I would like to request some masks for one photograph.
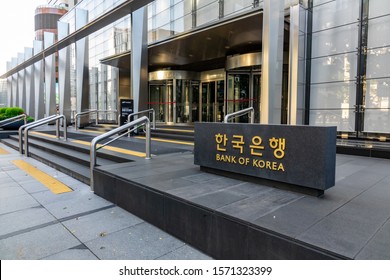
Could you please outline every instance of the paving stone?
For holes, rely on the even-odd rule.
[[[22,195],[10,197],[6,198],[0,197],[0,214],[10,213],[16,211],[22,210],[23,209],[27,209],[33,207],[40,206],[40,204],[28,194],[24,194],[26,195]]]
[[[35,208],[30,208],[2,215],[0,215],[0,225],[1,223],[0,232],[0,236],[9,235],[16,232],[34,227],[51,222],[55,221],[55,219],[49,212],[44,209],[40,207],[33,207]]]
[[[390,260],[390,221],[387,221],[383,227],[381,227],[368,243],[359,253],[356,257],[356,259],[369,260]]]
[[[252,222],[267,214],[276,210],[303,197],[302,195],[286,191],[270,188],[269,187],[269,191],[266,191],[253,197],[248,198],[218,209],[222,213],[241,219]]]
[[[126,211],[118,207],[114,207],[84,216],[80,217],[67,221],[63,223],[69,230],[73,234],[77,237],[80,241],[85,242],[101,237],[105,236],[108,234],[122,230],[129,227],[143,222],[142,220]],[[104,223],[100,222],[104,220]]]
[[[98,259],[90,250],[86,249],[76,249],[72,248],[61,252],[56,254],[51,255],[41,259],[46,260],[98,260]]]
[[[199,251],[188,245],[185,245],[181,247],[169,253],[168,253],[156,259],[161,260],[211,260],[213,259],[209,256]]]
[[[147,223],[143,223],[128,228],[87,242],[86,245],[91,251],[101,259],[136,259],[140,260],[145,259],[156,259],[171,252],[184,245],[184,243],[153,226]]]
[[[20,259],[33,260],[40,259],[63,251],[70,248],[80,245],[80,242],[73,236],[60,224],[54,224],[56,225],[49,226],[0,240],[0,256],[2,260]]]

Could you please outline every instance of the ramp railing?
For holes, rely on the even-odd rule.
[[[254,122],[254,108],[252,107],[251,107],[238,111],[228,114],[224,117],[224,123],[228,123],[229,120],[234,118],[239,117],[244,115],[249,114],[250,123],[253,124]]]
[[[90,144],[90,185],[92,192],[94,189],[93,171],[96,165],[97,159],[97,151],[107,145],[127,135],[128,134],[128,130],[132,131],[136,129],[140,126],[145,126],[146,136],[145,151],[146,149],[145,155],[146,153],[145,159],[151,159],[151,151],[150,153],[151,148],[150,129],[150,121],[148,117],[144,116],[140,118],[129,123],[127,123],[121,126],[94,138],[93,139]],[[98,143],[110,137],[115,135],[119,135],[118,136],[102,144],[97,147]]]
[[[19,128],[19,150],[20,154],[23,154],[23,141],[24,143],[24,152],[27,157],[29,156],[28,147],[28,132],[33,128],[56,121],[56,136],[58,140],[60,137],[60,119],[64,120],[63,121],[63,129],[64,133],[63,137],[66,142],[67,138],[67,132],[66,119],[65,115],[53,115],[48,117],[47,117],[34,122],[30,123],[24,125]],[[24,135],[24,142],[23,139],[23,133]]]
[[[13,117],[0,121],[0,127],[10,124],[11,124],[18,121],[22,119],[24,119],[24,124],[28,123],[27,122],[27,116],[26,114],[23,114]]]
[[[91,110],[83,112],[77,113],[74,118],[75,118],[75,129],[78,130],[78,122],[81,116],[89,115],[94,114],[96,114],[96,119],[95,123],[97,126],[98,122],[98,110],[94,109],[92,110]]]

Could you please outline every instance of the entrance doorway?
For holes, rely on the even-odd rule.
[[[216,81],[202,82],[201,89],[201,99],[202,103],[201,120],[203,122],[222,122],[224,115],[224,80],[220,80]]]
[[[261,79],[260,72],[242,71],[244,72],[232,72],[228,73],[227,78],[228,83],[227,98],[226,100],[227,104],[227,114],[229,114],[249,107],[253,107],[255,111],[255,118],[254,122],[257,123],[260,121],[260,83]],[[248,122],[248,115],[245,115],[235,119],[235,121],[240,122]]]
[[[199,120],[199,83],[196,72],[174,71],[166,70],[168,71],[160,71],[149,73],[149,100],[148,105],[155,110],[157,122],[169,124],[187,124],[195,122]]]

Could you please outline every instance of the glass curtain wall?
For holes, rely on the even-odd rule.
[[[215,22],[225,17],[230,16],[247,11],[252,9],[257,8],[261,5],[262,1],[256,0],[156,0],[148,5],[148,39],[150,44],[190,30],[197,27]]]
[[[89,43],[89,60],[90,104],[89,108],[101,111],[99,115],[100,121],[116,122],[116,116],[117,106],[119,75],[118,68],[101,64],[100,59],[110,56],[128,51],[131,47],[131,30],[130,15],[129,15],[108,26],[105,27],[92,34],[88,37]],[[71,33],[75,31],[75,9],[81,9],[88,10],[88,22],[92,21],[107,11],[124,2],[124,0],[84,0],[67,13],[61,20],[69,23]],[[75,44],[71,44],[71,95],[72,111],[76,111],[76,77]]]
[[[368,25],[367,58],[366,79],[364,100],[365,104],[364,117],[364,127],[363,131],[369,133],[390,133],[390,47],[390,38],[388,35],[390,31],[390,1],[376,0],[369,0]]]
[[[355,136],[373,139],[386,140],[390,132],[390,70],[388,66],[390,62],[390,40],[387,34],[390,30],[390,1],[372,0],[333,0],[313,0],[313,21],[310,102],[310,125],[335,125],[341,134],[347,133]]]
[[[310,125],[322,125],[337,126],[338,131],[354,132],[355,128],[356,81],[357,63],[359,6],[356,0],[337,0],[333,1],[317,0],[313,0],[312,52],[311,69],[310,106]]]

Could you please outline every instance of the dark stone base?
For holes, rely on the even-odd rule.
[[[264,185],[276,188],[295,192],[313,196],[320,197],[324,195],[324,190],[315,189],[286,183],[255,177],[250,176],[231,172],[221,170],[205,167],[200,167],[200,170],[206,172],[222,176],[240,180],[255,183]]]
[[[217,259],[282,259],[286,260],[293,259],[340,259],[345,258],[338,255],[291,238],[259,227],[247,221],[241,220],[174,196],[128,180],[119,179],[113,175],[98,169],[94,170],[95,193],[100,196],[114,203],[150,223],[175,236],[194,247]]]

